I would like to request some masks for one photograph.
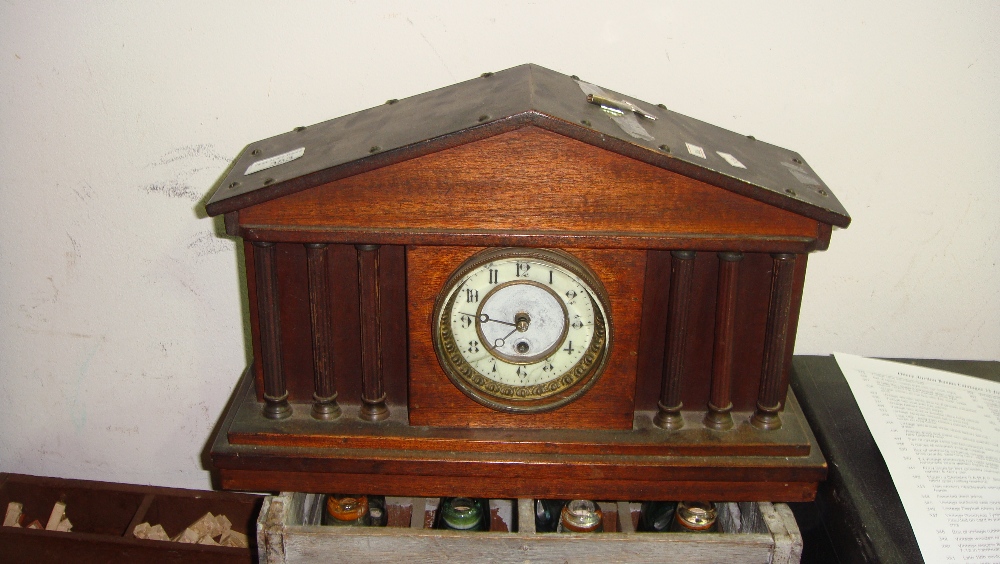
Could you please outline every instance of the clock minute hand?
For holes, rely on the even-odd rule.
[[[516,327],[513,329],[507,334],[503,337],[495,340],[494,342],[494,346],[499,348],[504,346],[506,338],[510,336],[512,334],[517,331]]]

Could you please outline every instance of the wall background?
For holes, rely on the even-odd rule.
[[[0,471],[201,488],[211,486],[199,455],[248,357],[236,246],[203,211],[210,186],[244,145],[264,137],[530,61],[802,153],[854,216],[852,227],[834,233],[830,251],[811,256],[796,348],[798,354],[852,353],[875,356],[1000,359],[1000,42],[1000,5],[992,2],[825,3],[779,2],[489,2],[446,5],[432,2],[45,2],[9,0],[0,5]]]

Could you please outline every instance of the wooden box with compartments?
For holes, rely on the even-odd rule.
[[[254,562],[256,555],[254,524],[264,498],[259,495],[191,490],[0,473],[0,510],[6,509],[11,524],[0,527],[0,561],[40,563],[154,562],[177,563],[197,562],[234,564]],[[143,523],[161,527],[164,537],[175,539],[207,513],[225,516],[229,529],[249,541],[243,547],[201,543],[136,538],[133,531]],[[61,530],[45,530],[57,506],[60,519],[68,524]],[[219,541],[223,531],[211,541]]]
[[[473,532],[432,529],[439,500],[432,498],[386,498],[388,525],[384,527],[340,527],[319,525],[323,495],[284,493],[266,498],[257,525],[260,563],[287,564],[326,561],[351,562],[379,561],[388,563],[487,562],[503,563],[584,561],[593,562],[674,562],[690,564],[728,561],[746,563],[788,564],[800,562],[802,539],[791,511],[786,504],[761,502],[719,503],[718,533],[658,533],[636,532],[640,504],[621,501],[599,503],[604,514],[604,530],[594,533],[541,533],[535,531],[534,499],[490,500],[491,522],[489,531]]]

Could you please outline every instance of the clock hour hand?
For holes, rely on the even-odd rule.
[[[478,317],[480,322],[484,323],[487,322],[492,322],[506,325],[516,327],[515,323],[508,322],[490,318],[488,314],[480,314]],[[474,318],[478,316],[472,314],[462,313],[460,314]]]

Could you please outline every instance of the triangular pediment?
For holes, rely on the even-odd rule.
[[[361,174],[528,128],[546,131],[719,188],[743,197],[831,225],[847,227],[850,217],[828,188],[798,154],[667,110],[535,65],[524,65],[478,78],[293,131],[248,145],[217,185],[206,209],[213,215],[239,210]]]
[[[601,238],[611,241],[709,237],[717,239],[749,240],[769,238],[819,238],[817,221],[698,180],[673,172],[537,127],[529,126],[347,177],[249,206],[240,211],[240,223],[245,229],[296,230],[333,233],[385,233],[440,236],[450,233],[542,237],[547,236]]]

